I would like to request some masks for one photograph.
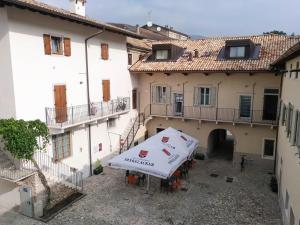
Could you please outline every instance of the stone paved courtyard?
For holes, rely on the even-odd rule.
[[[105,225],[197,225],[201,224],[214,225],[237,224],[254,225],[258,224],[265,225],[281,224],[279,208],[277,202],[277,195],[271,192],[268,185],[270,178],[268,173],[272,171],[272,163],[257,163],[253,162],[246,166],[245,171],[241,173],[238,165],[234,166],[231,162],[219,160],[207,160],[203,161],[198,161],[194,169],[190,172],[189,177],[184,184],[188,191],[179,191],[171,193],[160,192],[158,179],[152,178],[150,194],[145,194],[145,188],[141,187],[135,187],[125,184],[124,171],[113,170],[105,167],[104,174],[92,177],[87,180],[85,184],[85,191],[88,195],[61,213],[47,224],[51,225],[81,224],[90,225],[94,224]],[[21,225],[34,224],[38,225],[43,223],[24,217],[14,212],[9,212],[0,216],[0,225]],[[234,181],[230,184],[225,181],[226,176],[234,177]],[[218,177],[210,177],[212,173],[218,174]]]

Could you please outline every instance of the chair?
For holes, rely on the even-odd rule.
[[[128,183],[130,184],[134,184],[134,186],[137,182],[136,176],[132,175],[129,175],[128,178]]]

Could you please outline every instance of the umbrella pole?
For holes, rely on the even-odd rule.
[[[149,192],[150,184],[150,175],[147,175],[147,187],[146,194],[150,193]]]

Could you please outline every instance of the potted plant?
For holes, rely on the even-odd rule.
[[[94,175],[98,175],[102,173],[103,171],[103,166],[101,164],[100,160],[98,159],[95,164],[95,169],[94,167],[93,173]]]
[[[278,191],[278,185],[277,180],[275,176],[272,176],[270,183],[270,185],[272,192],[277,193]]]

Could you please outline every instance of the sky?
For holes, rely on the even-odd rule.
[[[282,30],[289,34],[293,33],[300,34],[300,0],[87,0],[87,16],[107,22],[125,23],[133,25],[137,24],[142,25],[146,24],[149,19],[148,13],[151,12],[151,19],[153,22],[163,26],[166,25],[172,26],[177,30],[191,35],[212,36],[229,36],[244,35],[261,34],[264,32],[274,30]],[[68,9],[69,5],[69,0],[38,0],[53,5]]]

